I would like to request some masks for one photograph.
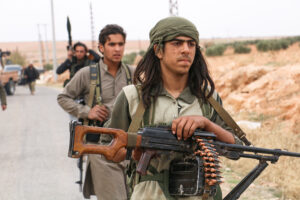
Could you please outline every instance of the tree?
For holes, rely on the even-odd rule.
[[[15,51],[11,52],[11,54],[9,60],[10,60],[12,64],[18,64],[22,66],[25,66],[26,62],[26,56],[21,54],[17,48]]]

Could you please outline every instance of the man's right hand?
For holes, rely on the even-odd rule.
[[[88,115],[88,119],[93,120],[99,120],[97,121],[103,122],[108,119],[109,113],[109,112],[106,106],[102,105],[102,106],[97,105],[95,106],[89,111]]]
[[[3,112],[5,109],[6,111],[7,105],[4,105],[3,103],[2,108]]]

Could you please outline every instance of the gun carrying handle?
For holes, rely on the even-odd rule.
[[[122,130],[118,129],[104,128],[100,127],[84,126],[76,126],[75,129],[74,142],[74,146],[73,150],[78,153],[77,154],[72,156],[73,158],[77,158],[81,156],[83,154],[101,154],[105,156],[107,160],[112,160],[118,151],[122,148],[126,146],[127,142],[127,133]],[[82,141],[84,141],[84,137],[87,133],[92,134],[109,134],[114,136],[113,142],[109,145],[86,144]]]

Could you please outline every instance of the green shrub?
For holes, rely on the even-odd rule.
[[[256,44],[256,47],[258,51],[262,51],[265,52],[270,50],[270,45],[268,41],[264,40],[260,41]]]
[[[140,56],[144,56],[146,52],[145,50],[140,50],[139,54]]]
[[[129,54],[125,54],[123,57],[122,62],[124,62],[126,64],[132,65],[133,64],[135,59],[137,55],[137,53],[135,52],[133,52]]]
[[[250,48],[243,44],[237,44],[233,46],[234,49],[234,53],[240,54],[244,54],[249,53],[251,52],[251,48]]]
[[[21,54],[17,48],[15,51],[11,52],[9,59],[10,60],[12,64],[18,64],[22,66],[25,66],[26,62],[26,56]]]
[[[226,50],[227,46],[228,45],[220,44],[215,44],[217,45],[213,45],[207,48],[206,51],[206,55],[209,56],[219,56],[223,55],[225,50]]]
[[[292,41],[285,39],[281,39],[279,40],[275,40],[273,44],[277,47],[275,48],[274,49],[274,50],[287,49],[292,43]]]
[[[291,41],[286,39],[281,39],[277,40],[263,40],[259,42],[258,42],[256,46],[259,51],[276,51],[282,49],[287,49],[291,43]]]
[[[52,70],[53,69],[53,65],[51,64],[45,64],[44,67],[45,71]]]
[[[290,44],[292,44],[296,42],[299,42],[300,40],[300,36],[296,36],[292,37],[284,38],[289,41],[290,41]]]

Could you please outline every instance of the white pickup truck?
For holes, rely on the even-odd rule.
[[[21,75],[22,71],[22,67],[19,65],[5,65],[3,70],[1,71],[0,72],[0,80],[2,84],[5,88],[7,95],[14,95],[16,89],[16,85],[20,80]]]

